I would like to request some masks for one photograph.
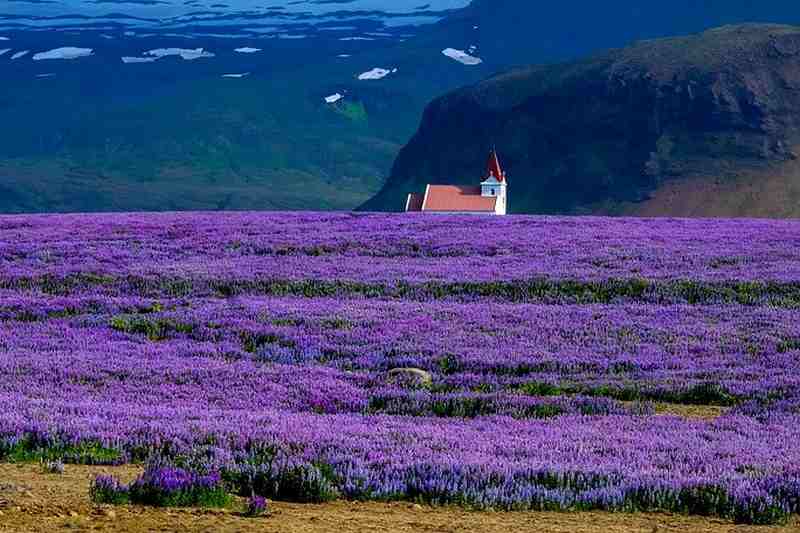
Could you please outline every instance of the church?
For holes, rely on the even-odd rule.
[[[496,151],[492,150],[489,157],[487,173],[478,186],[465,185],[427,185],[424,194],[414,193],[409,194],[406,200],[405,211],[411,213],[458,214],[507,215],[507,175],[502,171]]]

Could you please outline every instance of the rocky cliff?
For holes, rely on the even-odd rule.
[[[775,25],[741,25],[723,27],[692,36],[638,42],[627,48],[609,51],[580,61],[552,66],[519,68],[439,98],[427,107],[419,130],[398,157],[386,186],[363,208],[381,210],[400,210],[407,192],[423,190],[425,183],[471,183],[479,179],[489,147],[496,145],[510,177],[510,205],[513,212],[561,213],[609,210],[608,205],[624,205],[648,200],[665,183],[683,178],[736,180],[744,169],[765,168],[795,159],[792,147],[800,143],[800,28]]]

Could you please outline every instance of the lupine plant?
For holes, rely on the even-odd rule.
[[[255,517],[262,516],[268,512],[268,506],[267,501],[263,496],[254,495],[249,498],[247,502],[247,507],[245,511],[245,515],[251,517]]]
[[[800,511],[800,310],[800,223],[791,221],[659,220],[538,217],[488,219],[357,214],[236,214],[0,216],[0,461],[111,464],[147,462],[145,473],[129,485],[101,475],[89,487],[95,502],[164,505],[225,505],[230,493],[248,497],[254,510],[263,499],[321,503],[338,498],[455,504],[477,509],[667,511],[713,515],[748,523],[776,523]],[[714,406],[722,415],[706,419],[659,414],[663,406]],[[415,369],[425,385],[407,383],[392,376],[395,369]]]
[[[96,477],[90,488],[92,499],[98,503],[132,503],[157,506],[197,506],[216,507],[226,505],[231,499],[223,483],[219,472],[202,473],[173,466],[149,465],[141,476],[128,485],[124,485],[111,476],[101,475]]]

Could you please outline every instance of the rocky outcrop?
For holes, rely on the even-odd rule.
[[[432,383],[432,377],[430,373],[424,370],[416,368],[395,368],[388,371],[388,381],[395,385],[413,388],[420,388],[429,387]]]
[[[382,191],[365,205],[366,209],[399,210],[408,191],[421,190],[428,181],[447,184],[474,182],[480,177],[487,151],[496,144],[509,175],[511,212],[561,213],[589,211],[599,204],[642,201],[667,180],[681,177],[734,175],[738,167],[794,159],[792,148],[800,139],[800,28],[774,25],[725,26],[692,36],[639,42],[625,49],[613,50],[581,61],[553,66],[519,68],[437,99],[427,107],[419,130],[395,161],[392,174]]]

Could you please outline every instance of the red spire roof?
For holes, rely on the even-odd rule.
[[[496,179],[501,182],[505,181],[505,175],[502,170],[499,161],[496,151],[493,149],[491,152],[488,163],[488,177],[495,176]]]

